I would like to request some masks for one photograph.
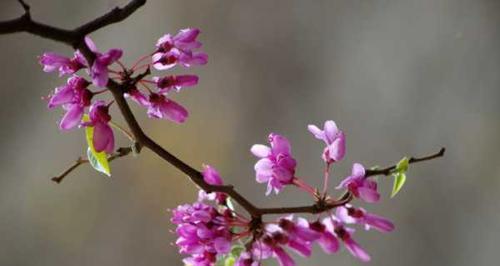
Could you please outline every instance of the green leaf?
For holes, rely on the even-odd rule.
[[[405,157],[404,157],[397,163],[396,167],[396,171],[399,172],[406,172],[408,170],[409,164],[409,158]]]
[[[398,172],[394,174],[393,173],[394,179],[393,188],[391,194],[391,198],[393,198],[401,189],[405,183],[406,181],[406,174],[403,172]]]
[[[87,152],[87,156],[90,163],[93,168],[98,171],[107,175],[107,176],[111,176],[110,171],[109,163],[108,162],[107,155],[104,151],[100,152],[96,151],[93,144],[93,135],[94,127],[85,127],[85,133],[88,146]],[[85,122],[89,121],[88,115],[84,115],[83,120]]]
[[[229,256],[225,259],[224,266],[232,266],[234,265],[236,261],[235,257],[231,256]]]
[[[235,257],[239,257],[241,253],[245,250],[245,247],[241,245],[234,245],[231,250],[231,255]]]

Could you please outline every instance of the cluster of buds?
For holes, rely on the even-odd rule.
[[[355,230],[351,225],[358,225],[367,230],[373,228],[381,232],[390,232],[395,228],[391,221],[369,212],[362,208],[357,208],[347,202],[334,208],[329,208],[312,219],[308,219],[290,214],[275,221],[263,221],[242,215],[234,210],[227,195],[220,192],[208,194],[201,190],[197,201],[191,205],[183,205],[174,210],[172,222],[177,224],[177,233],[179,237],[176,243],[179,247],[180,253],[189,255],[185,260],[186,265],[201,266],[215,265],[219,261],[232,260],[236,266],[258,266],[264,259],[275,258],[281,266],[291,266],[296,264],[289,252],[294,252],[303,257],[311,257],[314,244],[319,245],[324,252],[330,254],[336,253],[342,244],[350,254],[362,261],[370,261],[370,255],[352,238]],[[328,192],[328,186],[331,166],[345,157],[345,135],[333,121],[326,121],[322,130],[312,124],[307,128],[316,138],[325,141],[325,147],[321,156],[325,164],[323,192],[311,186],[302,178],[296,176],[297,163],[292,154],[290,142],[282,135],[271,133],[268,138],[270,146],[258,144],[252,146],[250,151],[259,159],[255,165],[256,182],[267,184],[266,196],[273,191],[278,194],[287,186],[294,186],[308,193],[319,203],[327,205],[333,201]],[[365,169],[360,163],[354,163],[351,173],[335,188],[345,190],[353,196],[367,203],[376,203],[380,198],[375,181],[365,176]],[[224,185],[217,171],[212,166],[204,166],[203,176],[206,183],[214,185]],[[236,246],[243,247],[236,253],[230,251]]]
[[[38,59],[45,72],[58,71],[60,76],[70,75],[66,85],[58,87],[48,96],[48,108],[54,108],[60,106],[65,110],[65,114],[62,118],[59,125],[61,130],[69,130],[76,127],[93,127],[93,145],[96,152],[112,153],[114,149],[114,137],[112,126],[119,127],[112,122],[109,110],[112,101],[100,100],[95,100],[96,96],[110,91],[106,88],[110,79],[116,82],[130,85],[125,95],[133,100],[146,109],[149,117],[170,120],[177,123],[182,123],[188,118],[188,111],[181,105],[170,98],[172,92],[179,92],[182,88],[196,85],[198,81],[197,75],[172,75],[148,77],[152,68],[159,70],[168,70],[178,65],[188,68],[192,66],[207,64],[208,56],[202,52],[196,52],[202,45],[197,39],[200,32],[198,29],[182,29],[175,35],[167,34],[159,39],[153,51],[141,57],[128,69],[120,60],[123,54],[121,49],[111,49],[104,53],[99,51],[89,37],[85,37],[85,44],[94,55],[94,59],[92,63],[87,62],[81,51],[77,50],[71,58],[52,52],[45,53]],[[86,70],[87,78],[77,73],[81,70]],[[142,72],[137,79],[133,75],[138,72]],[[85,114],[88,107],[87,120]],[[151,62],[145,62],[148,58]],[[95,89],[91,88],[92,84]]]

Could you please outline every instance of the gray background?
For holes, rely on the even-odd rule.
[[[500,1],[476,0],[418,0],[274,1],[218,1],[152,0],[125,22],[91,34],[101,50],[117,47],[125,49],[124,61],[129,63],[152,48],[159,36],[186,27],[200,27],[203,32],[200,37],[210,57],[209,65],[192,70],[202,78],[199,85],[174,97],[191,110],[191,116],[185,125],[147,119],[144,111],[133,104],[137,116],[148,133],[166,148],[197,167],[204,163],[214,164],[225,178],[259,206],[297,205],[309,199],[291,187],[278,196],[264,197],[265,186],[254,183],[254,159],[248,151],[252,144],[265,142],[268,132],[274,131],[284,134],[292,141],[295,155],[299,162],[298,174],[310,177],[310,183],[321,184],[321,143],[313,139],[306,130],[306,125],[334,118],[347,135],[348,152],[344,161],[335,168],[334,183],[350,171],[351,162],[358,161],[371,166],[392,164],[404,155],[423,155],[445,146],[449,149],[445,158],[410,168],[408,184],[394,201],[385,197],[380,204],[368,208],[394,220],[398,229],[390,235],[373,232],[358,234],[357,238],[373,257],[372,265],[498,265],[498,242],[500,238],[499,190],[500,78]],[[195,199],[196,189],[182,174],[146,150],[137,158],[130,157],[112,163],[113,178],[106,178],[87,167],[81,167],[59,185],[48,180],[84,152],[85,142],[82,130],[60,133],[57,126],[61,110],[49,111],[41,98],[65,80],[43,73],[35,58],[44,51],[72,52],[68,47],[25,34],[1,36],[0,145],[0,265],[180,265],[180,258],[170,242],[174,241],[166,209]],[[71,28],[91,19],[126,1],[104,1],[30,0],[33,17],[44,22]],[[344,251],[330,257],[317,250],[310,260],[298,259],[298,265],[362,265]],[[23,12],[14,0],[0,0],[0,19],[15,17]],[[382,180],[381,189],[385,196],[390,192],[391,180]],[[126,145],[126,139],[118,137],[118,144]]]

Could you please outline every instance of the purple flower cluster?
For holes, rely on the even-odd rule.
[[[364,208],[357,208],[347,202],[337,205],[335,211],[324,210],[322,219],[319,215],[309,220],[301,217],[285,216],[273,222],[264,222],[245,217],[229,207],[230,198],[222,192],[208,193],[200,190],[197,202],[192,205],[183,205],[178,207],[172,220],[177,225],[178,245],[181,253],[190,255],[184,262],[194,266],[213,265],[233,255],[235,266],[259,266],[262,260],[273,258],[282,266],[294,266],[295,262],[290,252],[309,258],[316,243],[327,254],[337,253],[342,245],[352,255],[362,261],[370,261],[370,255],[353,238],[355,230],[351,225],[358,225],[367,230],[373,228],[381,232],[391,232],[394,228],[392,222],[380,216],[369,213]],[[345,135],[333,121],[326,121],[322,130],[312,125],[308,126],[309,131],[318,139],[323,140],[325,144],[322,155],[325,164],[323,193],[309,185],[305,179],[297,176],[297,163],[292,155],[290,142],[282,135],[271,133],[268,138],[269,146],[258,144],[253,145],[250,150],[258,159],[255,168],[257,183],[267,183],[266,196],[273,190],[278,194],[286,185],[293,185],[307,192],[320,204],[329,204],[334,201],[328,194],[328,182],[331,166],[345,158]],[[358,163],[354,163],[351,175],[345,178],[337,188],[346,190],[351,196],[369,203],[378,202],[379,196],[376,182],[366,177],[364,167]],[[204,165],[202,173],[205,182],[212,185],[221,186],[223,182],[219,174],[213,167]],[[236,255],[229,254],[230,246],[245,245],[244,251]],[[215,227],[215,232],[209,234],[204,231]],[[206,204],[212,201],[218,208]]]
[[[47,52],[38,58],[45,72],[53,72],[57,70],[60,76],[71,75],[64,86],[57,87],[48,98],[48,105],[50,109],[60,106],[65,110],[65,114],[61,120],[59,126],[61,130],[67,130],[80,126],[94,127],[93,139],[96,152],[105,151],[110,154],[114,148],[114,136],[110,124],[111,117],[108,111],[111,101],[94,100],[95,96],[106,93],[109,80],[129,84],[134,78],[133,74],[142,71],[146,71],[152,67],[159,70],[169,69],[178,64],[187,67],[206,64],[208,59],[205,53],[193,51],[203,46],[197,39],[200,29],[184,29],[174,36],[167,34],[159,39],[153,52],[141,57],[129,68],[119,61],[123,54],[121,49],[114,48],[104,52],[99,51],[94,43],[89,37],[85,37],[85,44],[95,56],[91,65],[78,49],[71,58],[52,52]],[[147,109],[148,116],[154,118],[167,119],[177,123],[184,123],[188,116],[188,111],[181,105],[170,98],[171,92],[178,92],[185,87],[195,86],[198,82],[198,77],[194,75],[168,75],[166,76],[154,76],[149,79],[144,76],[139,80],[135,80],[133,87],[124,92],[126,97],[129,97]],[[86,70],[87,78],[76,73],[82,69]],[[90,121],[83,121],[87,106]],[[149,58],[153,59],[148,63],[142,63]],[[91,84],[98,89],[92,91]],[[156,86],[153,90],[149,85]]]
[[[179,206],[172,211],[173,216],[171,220],[177,227],[176,232],[178,236],[176,243],[179,247],[180,254],[189,254],[191,256],[183,260],[186,265],[213,265],[217,260],[217,256],[226,254],[230,251],[233,234],[230,230],[230,223],[232,218],[229,212],[221,213],[214,207],[201,202],[197,202],[191,205],[188,204]]]

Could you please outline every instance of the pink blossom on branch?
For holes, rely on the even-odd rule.
[[[159,70],[164,70],[169,69],[178,64],[188,67],[195,65],[205,65],[208,61],[208,55],[202,52],[196,52],[193,50],[201,47],[201,43],[196,40],[196,39],[200,32],[200,29],[184,29],[179,31],[179,33],[174,36],[167,34],[159,39],[156,45],[157,48],[152,57],[153,66]]]
[[[202,174],[205,182],[212,185],[223,185],[223,182],[220,176],[220,175],[216,169],[209,165],[203,165],[203,167]],[[225,204],[227,197],[227,195],[223,193],[217,192],[207,193],[203,190],[200,190],[199,193],[198,197],[198,201],[209,200],[215,200],[218,204],[223,205]]]
[[[376,182],[365,177],[365,170],[363,166],[359,163],[355,163],[352,168],[352,172],[350,176],[346,177],[339,185],[336,189],[340,189],[342,188],[347,189],[352,192],[354,196],[363,200],[367,202],[372,203],[376,202],[380,199],[380,195],[377,191],[377,184]]]
[[[372,227],[381,232],[390,232],[394,230],[394,224],[389,220],[380,216],[373,214],[369,213],[362,208],[355,208],[347,203],[347,205],[338,207],[336,211],[336,216],[343,222],[349,224],[359,224],[364,226],[367,231]]]
[[[325,162],[330,163],[336,162],[342,160],[345,154],[345,136],[343,132],[339,129],[334,121],[329,120],[325,122],[323,130],[314,125],[309,125],[308,129],[316,138],[325,142],[326,146],[323,152],[322,157]]]
[[[69,78],[66,85],[56,88],[53,95],[49,98],[48,108],[52,109],[58,106],[62,106],[66,110],[66,114],[63,117],[59,125],[62,130],[68,130],[80,124],[83,116],[85,107],[90,106],[93,93],[87,89],[89,82],[78,76],[74,76]]]
[[[98,87],[102,87],[106,86],[107,82],[108,82],[109,76],[108,66],[112,64],[118,60],[122,56],[123,52],[121,49],[111,49],[104,53],[99,52],[96,47],[92,40],[88,37],[86,37],[85,42],[89,49],[94,53],[96,57],[93,64],[90,69],[90,75],[92,78],[94,85]]]
[[[168,93],[172,90],[176,90],[178,92],[180,91],[182,87],[194,86],[197,85],[198,81],[198,76],[194,75],[169,75],[171,76],[159,77],[153,77],[152,79],[156,84],[159,90],[158,92],[162,94]]]
[[[104,151],[109,154],[113,152],[114,148],[114,137],[113,132],[109,124],[111,117],[109,114],[109,105],[106,105],[104,101],[98,100],[91,105],[89,113],[89,117],[90,121],[82,123],[83,126],[93,126],[93,144],[96,151],[99,152]]]
[[[73,58],[69,58],[61,55],[57,53],[49,52],[44,53],[43,55],[39,57],[39,63],[44,66],[43,70],[46,72],[52,72],[58,70],[60,76],[72,74],[76,72],[81,69],[86,67],[86,61],[79,51],[75,51]]]
[[[259,144],[256,144],[251,147],[251,153],[261,159],[255,164],[256,178],[257,182],[262,183],[267,183],[267,188],[266,195],[270,194],[273,189],[277,195],[284,185],[292,184],[295,173],[296,161],[292,156],[290,143],[285,137],[271,132],[268,139],[271,147]]]

